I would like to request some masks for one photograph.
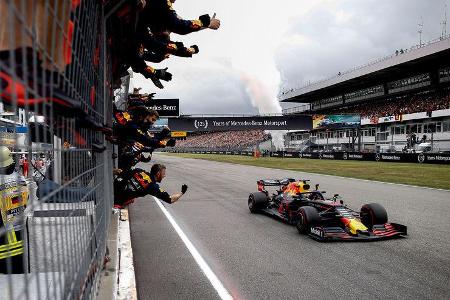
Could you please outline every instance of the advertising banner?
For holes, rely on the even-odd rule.
[[[373,153],[351,152],[317,152],[305,153],[286,151],[277,151],[269,153],[271,157],[286,158],[304,158],[311,159],[334,160],[352,160],[367,161],[390,162],[422,163],[441,164],[450,164],[450,154],[446,153]],[[230,155],[235,155],[252,156],[254,152],[250,151],[193,151],[190,153],[208,153]]]
[[[395,115],[393,116],[376,117],[368,118],[363,118],[361,121],[361,125],[369,125],[369,124],[373,125],[385,123],[400,122],[403,120],[403,115]]]
[[[179,99],[152,99],[150,103],[152,104],[150,105],[145,105],[149,108],[157,111],[161,118],[162,117],[178,117],[180,112],[179,105]]]
[[[271,157],[283,157],[283,152],[281,151],[277,151],[279,152],[271,152]]]
[[[173,131],[171,132],[171,136],[172,138],[179,137],[185,137],[187,136],[187,132],[185,131]]]
[[[301,153],[300,156],[302,158],[317,159],[319,158],[319,153]]]
[[[229,131],[252,130],[258,129],[267,130],[312,130],[312,121],[311,116],[300,115],[298,116],[259,116],[237,117],[198,117],[200,118],[187,117],[173,118],[169,119],[169,126],[172,130],[179,131],[195,132],[196,131]]]
[[[342,155],[342,159],[345,160],[351,160],[370,161],[374,161],[375,159],[375,153],[368,153],[350,152],[343,152]]]
[[[418,162],[421,163],[433,163],[446,164],[450,164],[450,154],[436,154],[429,153],[425,154],[419,154],[417,158]]]
[[[361,119],[360,115],[355,114],[351,115],[313,115],[312,120],[313,118],[313,129],[333,129],[350,128],[354,128],[359,127],[361,123]]]

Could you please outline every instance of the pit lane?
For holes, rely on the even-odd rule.
[[[167,177],[162,185],[169,193],[177,192],[183,182],[189,185],[188,193],[177,203],[165,206],[230,293],[240,299],[343,298],[449,299],[450,293],[450,243],[447,232],[450,227],[450,191],[436,190],[288,171],[180,158],[156,154],[152,161],[167,165]],[[247,206],[248,194],[256,190],[256,180],[263,178],[277,178],[292,177],[312,180],[312,184],[321,183],[321,189],[328,191],[328,197],[338,192],[351,208],[359,209],[363,203],[378,202],[386,208],[390,221],[408,225],[409,238],[366,243],[320,243],[298,234],[295,228],[263,215],[250,215]],[[160,299],[187,298],[218,299],[217,294],[151,197],[138,199],[130,208],[130,223],[135,263],[138,294],[140,299]]]

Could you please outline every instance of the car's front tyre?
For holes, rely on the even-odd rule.
[[[296,225],[297,229],[300,234],[306,234],[310,232],[311,228],[315,226],[320,224],[321,219],[318,212],[316,208],[308,206],[304,206],[299,209],[298,220]]]
[[[388,216],[386,211],[384,207],[381,205],[377,203],[369,203],[371,204],[366,204],[362,206],[360,213],[361,222],[367,227],[367,228],[372,229],[373,225],[379,225],[384,224],[388,222]]]

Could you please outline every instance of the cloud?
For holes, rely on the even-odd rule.
[[[157,91],[156,98],[180,98],[180,110],[182,114],[228,114],[257,113],[246,90],[245,84],[240,80],[240,76],[238,72],[229,66],[229,63],[225,60],[204,60],[198,59],[194,62],[179,64],[176,63],[169,66],[169,71],[174,72],[174,79],[170,82],[164,82],[165,89]],[[155,88],[151,82],[140,75],[135,75],[133,82],[134,86],[138,86],[143,87],[142,92],[147,93],[154,92]]]
[[[282,86],[286,88],[299,87],[310,81],[316,81],[393,53],[398,49],[405,49],[419,43],[418,24],[423,17],[423,41],[439,37],[441,30],[440,23],[444,16],[443,11],[445,1],[441,0],[430,1],[412,0],[391,1],[387,0],[368,0],[364,1],[350,0],[325,1],[320,5],[312,8],[307,14],[292,17],[288,30],[283,34],[283,44],[276,52],[276,61],[282,77]]]

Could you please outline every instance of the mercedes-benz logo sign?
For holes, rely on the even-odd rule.
[[[197,129],[207,129],[208,125],[208,121],[206,120],[198,121],[200,120],[195,120],[194,123],[194,127]]]
[[[378,161],[381,159],[381,155],[378,153],[376,153],[375,160]]]
[[[422,153],[421,152],[418,156],[418,161],[419,163],[423,163],[425,160],[425,155]]]

